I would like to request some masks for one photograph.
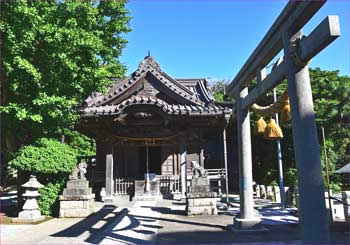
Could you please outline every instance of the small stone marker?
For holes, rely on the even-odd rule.
[[[261,198],[266,198],[267,197],[266,194],[266,190],[265,185],[260,185],[260,190]]]
[[[261,194],[260,185],[256,185],[256,197],[259,198],[261,197]]]
[[[106,191],[105,187],[102,187],[100,193],[102,203],[103,201],[104,203],[104,200],[106,196]]]
[[[274,199],[276,203],[281,203],[280,188],[279,186],[273,186],[274,194]]]
[[[24,194],[23,195],[26,199],[25,203],[23,207],[23,211],[20,212],[18,218],[14,218],[13,221],[16,222],[27,222],[29,223],[39,221],[44,219],[45,217],[41,215],[38,204],[36,198],[40,196],[39,191],[38,193],[39,188],[45,187],[43,185],[39,183],[34,175],[31,175],[29,181],[22,185],[26,190]]]
[[[89,183],[86,179],[84,175],[86,172],[86,163],[80,163],[77,168],[74,169],[72,173],[69,177],[69,181],[67,183],[67,187],[63,190],[63,195],[59,195],[60,205],[59,217],[63,218],[64,217],[86,217],[94,212],[94,202],[95,194],[92,193],[92,189],[89,187]]]
[[[266,196],[267,199],[272,200],[273,200],[273,190],[272,186],[267,186],[266,191],[267,191]]]
[[[295,189],[295,194],[294,192],[295,195],[295,199],[296,207],[299,211],[300,208],[299,203],[300,205],[299,200],[299,192],[298,187],[296,184],[294,191]]]
[[[291,195],[290,188],[288,187],[284,187],[285,191],[286,203],[286,207],[291,207],[292,203],[291,202]]]

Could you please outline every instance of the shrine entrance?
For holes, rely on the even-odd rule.
[[[144,177],[144,173],[148,172],[147,171],[147,155],[148,155],[148,159],[149,169],[148,168],[149,173],[154,173],[158,175],[161,175],[161,147],[148,147],[148,154],[147,153],[147,147],[138,147],[139,161],[138,165],[139,167],[139,177]]]

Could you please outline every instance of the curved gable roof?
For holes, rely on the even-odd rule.
[[[138,69],[125,79],[115,84],[108,90],[107,94],[97,93],[92,94],[89,98],[85,100],[85,105],[89,107],[94,106],[101,106],[114,104],[118,103],[122,100],[127,99],[125,96],[132,94],[132,89],[135,88],[135,85],[145,79],[147,75],[152,75],[159,84],[169,95],[176,100],[177,97],[179,104],[187,104],[205,106],[210,100],[210,96],[198,96],[198,91],[201,91],[200,95],[204,94],[208,95],[210,92],[206,90],[203,84],[198,86],[201,87],[195,91],[193,91],[181,83],[181,79],[177,80],[172,78],[167,74],[161,70],[159,65],[151,56],[147,56],[139,65]],[[197,83],[202,84],[201,80]]]

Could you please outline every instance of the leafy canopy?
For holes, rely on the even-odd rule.
[[[5,121],[5,131],[10,129],[23,136],[17,140],[23,143],[32,143],[35,139],[57,131],[57,129],[71,126],[78,117],[72,107],[77,106],[90,94],[94,91],[103,91],[110,82],[112,77],[123,77],[126,68],[117,60],[127,42],[123,37],[123,33],[128,33],[130,29],[128,24],[130,19],[129,13],[125,7],[126,1],[115,0],[105,1],[79,1],[67,0],[63,1],[47,0],[38,1],[22,0],[15,1],[3,1],[0,28],[3,32],[4,44],[2,48],[5,81],[4,86],[4,100],[1,112]]]

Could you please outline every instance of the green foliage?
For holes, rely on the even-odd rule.
[[[320,151],[323,168],[324,180],[326,180],[325,175],[325,159],[321,127],[325,127],[327,153],[330,179],[330,184],[335,191],[340,189],[345,181],[344,176],[335,173],[335,171],[350,162],[350,134],[349,121],[350,115],[349,111],[350,105],[349,101],[350,89],[350,78],[347,76],[339,76],[338,71],[326,71],[319,69],[309,69],[315,109],[316,113],[316,121],[318,130],[319,140],[321,147]],[[252,134],[252,154],[254,166],[254,180],[260,183],[268,183],[273,178],[278,181],[276,143],[264,140],[260,135]],[[296,164],[295,159],[291,124],[287,123],[281,125],[285,137],[281,140],[283,167],[286,186],[295,187],[297,179]],[[267,95],[259,99],[258,104],[264,106],[273,103],[273,97],[271,91]],[[283,81],[277,88],[277,95],[281,94],[287,87],[287,81]],[[253,111],[251,115],[252,126],[255,127],[255,121],[259,118]],[[254,81],[250,88],[250,91],[256,82]]]
[[[10,163],[11,166],[17,169],[24,171],[43,174],[55,174],[64,172],[66,173],[70,173],[76,164],[76,152],[71,147],[66,144],[63,144],[56,140],[51,139],[41,138],[34,145],[30,145],[22,147]]]
[[[1,48],[2,60],[4,69],[2,87],[2,103],[0,110],[2,116],[1,133],[2,141],[1,152],[4,157],[2,176],[4,182],[4,174],[10,170],[7,164],[13,157],[17,156],[16,152],[24,145],[33,145],[38,138],[60,138],[63,133],[73,128],[76,121],[79,117],[74,109],[94,91],[104,92],[113,79],[124,77],[126,68],[118,59],[127,42],[124,35],[130,31],[129,24],[130,18],[125,1],[116,0],[106,1],[91,0],[83,1],[64,0],[60,1],[52,0],[42,1],[20,0],[2,2],[0,26],[3,38]],[[94,142],[88,147],[87,139],[75,134],[69,141],[76,153],[81,155],[94,153]],[[40,159],[32,152],[30,157],[34,159]],[[27,169],[32,169],[28,162]]]
[[[96,155],[96,145],[95,141],[80,133],[76,131],[65,129],[64,132],[65,137],[65,141],[75,152],[77,156],[91,156]]]
[[[57,130],[72,126],[79,116],[71,108],[78,105],[94,91],[104,91],[111,82],[112,77],[123,77],[125,72],[125,66],[118,61],[122,50],[127,42],[122,35],[130,31],[129,24],[130,16],[125,7],[126,1],[115,0],[107,1],[70,1],[40,1],[18,0],[16,1],[3,1],[0,28],[4,37],[1,53],[3,54],[4,74],[3,92],[4,98],[3,104],[0,109],[4,121],[2,125],[5,139],[8,133],[15,132],[22,137],[15,137],[15,147],[12,151],[24,144],[32,144],[37,138],[55,135]]]
[[[225,80],[211,80],[210,83],[210,88],[216,102],[222,102],[233,101],[233,98],[231,98],[226,94],[226,90],[227,84],[231,81],[227,79],[223,79]]]
[[[63,177],[65,176],[58,176],[61,178],[50,178],[52,182],[48,182],[45,186],[39,190],[40,194],[38,201],[41,213],[44,215],[51,216],[57,216],[59,208],[59,204],[58,200],[59,194],[61,194],[63,189],[65,186],[66,178]],[[45,183],[42,180],[41,183]],[[54,177],[59,177],[57,176],[51,176]]]
[[[63,144],[56,140],[52,139],[41,138],[35,142],[35,144],[22,147],[10,163],[10,165],[18,170],[23,171],[26,175],[25,182],[30,174],[35,174],[37,177],[39,182],[45,186],[44,188],[40,189],[39,208],[44,215],[57,215],[58,207],[58,197],[60,193],[62,193],[67,177],[76,165],[76,160],[77,150],[75,150],[67,144]]]
[[[293,188],[297,185],[297,169],[295,168],[288,168],[285,172],[284,185]]]

